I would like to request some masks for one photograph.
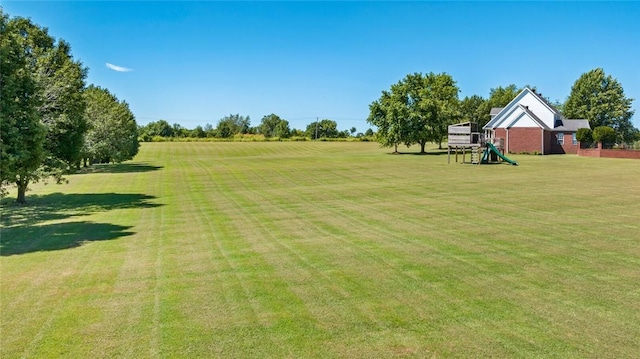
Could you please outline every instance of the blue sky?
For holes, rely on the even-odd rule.
[[[215,126],[219,119],[229,114],[249,115],[254,126],[266,115],[274,113],[289,121],[292,127],[303,129],[317,117],[336,120],[340,130],[356,127],[360,133],[367,129],[368,105],[408,73],[447,72],[458,82],[461,97],[475,94],[487,97],[491,88],[514,83],[519,86],[532,85],[553,101],[566,99],[575,80],[583,73],[599,66],[622,83],[627,97],[634,98],[634,124],[640,128],[640,2],[188,2],[30,2],[1,0],[0,4],[9,15],[28,17],[38,24],[48,28],[51,35],[70,42],[74,56],[89,68],[88,82],[106,88],[130,104],[139,124],[162,119],[190,128],[209,123]],[[119,67],[132,71],[116,71]]]

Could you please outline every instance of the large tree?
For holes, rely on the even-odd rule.
[[[36,70],[37,80],[41,84],[43,100],[39,109],[43,122],[47,128],[47,134],[45,145],[48,155],[48,165],[62,170],[80,163],[80,153],[84,140],[84,135],[87,130],[87,124],[84,116],[85,104],[82,94],[84,89],[87,70],[78,62],[73,60],[69,44],[60,39],[58,44],[50,49],[47,55],[40,59]]]
[[[0,191],[4,194],[8,185],[16,185],[18,189],[17,202],[24,203],[26,190],[30,182],[39,179],[38,169],[45,157],[44,141],[46,134],[46,127],[42,124],[38,111],[41,101],[38,84],[29,69],[28,64],[32,60],[31,53],[26,34],[21,32],[15,21],[11,20],[0,8],[0,178]]]
[[[88,70],[72,58],[70,44],[61,39],[57,41],[48,34],[48,30],[33,23],[28,19],[17,17],[11,20],[16,28],[23,36],[28,50],[27,68],[34,78],[39,87],[38,95],[41,99],[38,110],[42,122],[46,128],[46,138],[44,146],[47,154],[42,168],[52,175],[59,179],[64,172],[79,162],[79,157],[83,142],[83,136],[87,129],[87,125],[83,115],[85,105],[82,95]]]
[[[460,101],[461,120],[478,123],[486,122],[487,114],[483,113],[483,104],[487,101],[480,96],[476,95],[467,96]]]
[[[155,136],[168,138],[169,137],[174,137],[174,128],[166,120],[150,121],[146,126],[140,126],[139,130],[140,134],[140,138],[144,141],[151,141]]]
[[[266,137],[273,137],[288,138],[290,135],[290,131],[289,122],[281,118],[275,114],[269,114],[271,115],[264,116],[261,120],[261,124],[257,128],[257,132],[264,135]]]
[[[219,120],[216,130],[218,136],[224,138],[228,138],[232,137],[237,134],[244,134],[249,133],[250,129],[250,116],[242,116],[238,114],[231,114],[228,116],[226,116]]]
[[[621,84],[610,75],[606,75],[602,68],[596,68],[580,76],[573,85],[569,96],[565,103],[563,111],[567,118],[588,119],[591,128],[606,126],[612,127],[618,135],[618,139],[624,141],[633,141],[638,130],[632,125],[631,120],[634,113],[631,109],[632,99],[626,97]]]
[[[460,119],[458,94],[459,90],[455,82],[451,76],[445,73],[438,74],[430,73],[424,75],[420,73],[415,73],[408,75],[396,84],[392,85],[390,91],[383,91],[381,98],[370,105],[370,114],[368,122],[378,127],[378,141],[384,146],[393,146],[397,149],[397,143],[403,143],[409,146],[416,143],[420,145],[421,153],[425,152],[426,142],[433,142],[441,144],[447,133],[447,126]]]
[[[314,139],[323,138],[337,138],[341,135],[337,128],[337,122],[332,120],[326,119],[321,120],[313,122],[307,125],[305,133],[307,137]]]
[[[52,175],[58,181],[62,181],[62,174],[78,162],[84,134],[87,128],[83,117],[84,101],[81,94],[85,85],[86,71],[79,62],[73,60],[69,44],[63,40],[57,41],[49,35],[46,28],[42,28],[27,19],[17,17],[11,19],[0,10],[2,21],[2,39],[3,45],[2,66],[3,74],[2,78],[3,138],[3,187],[11,181],[18,187],[18,202],[24,202],[28,184]],[[37,126],[33,125],[34,121],[40,122]],[[23,151],[18,148],[24,146]]]
[[[404,105],[405,101],[398,88],[395,92],[394,89],[399,84],[393,84],[390,91],[383,91],[381,97],[369,106],[370,112],[367,122],[377,127],[376,140],[380,143],[382,147],[394,147],[394,153],[398,153],[398,145],[404,142],[408,135],[409,128],[408,121],[408,108]]]
[[[106,89],[91,85],[85,90],[84,95],[87,106],[86,107],[85,116],[89,125],[89,129],[85,137],[83,152],[84,162],[97,163],[122,162],[133,158],[137,153],[139,148],[138,137],[138,127],[134,116],[126,102],[120,101]]]

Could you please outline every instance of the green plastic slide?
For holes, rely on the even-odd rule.
[[[482,162],[487,162],[489,157],[489,151],[496,153],[498,157],[499,157],[504,161],[516,166],[518,165],[518,162],[512,160],[502,154],[493,144],[489,143],[487,143],[487,149],[485,150],[483,155]]]

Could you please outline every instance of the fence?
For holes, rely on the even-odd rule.
[[[598,143],[592,148],[593,144],[585,143],[586,144],[580,143],[577,154],[579,156],[596,157],[619,158],[640,159],[640,150],[632,149],[636,146],[622,146],[619,144],[606,144]]]

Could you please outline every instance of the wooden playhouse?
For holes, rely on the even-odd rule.
[[[450,163],[451,152],[455,152],[455,161],[458,162],[458,154],[462,153],[462,163],[466,163],[466,151],[470,153],[471,164],[480,164],[483,160],[483,152],[486,145],[484,136],[480,131],[478,124],[474,122],[465,122],[448,126],[448,163]],[[504,146],[502,138],[494,138],[491,142],[495,152],[489,151],[484,161],[497,161],[499,156],[504,159]]]

